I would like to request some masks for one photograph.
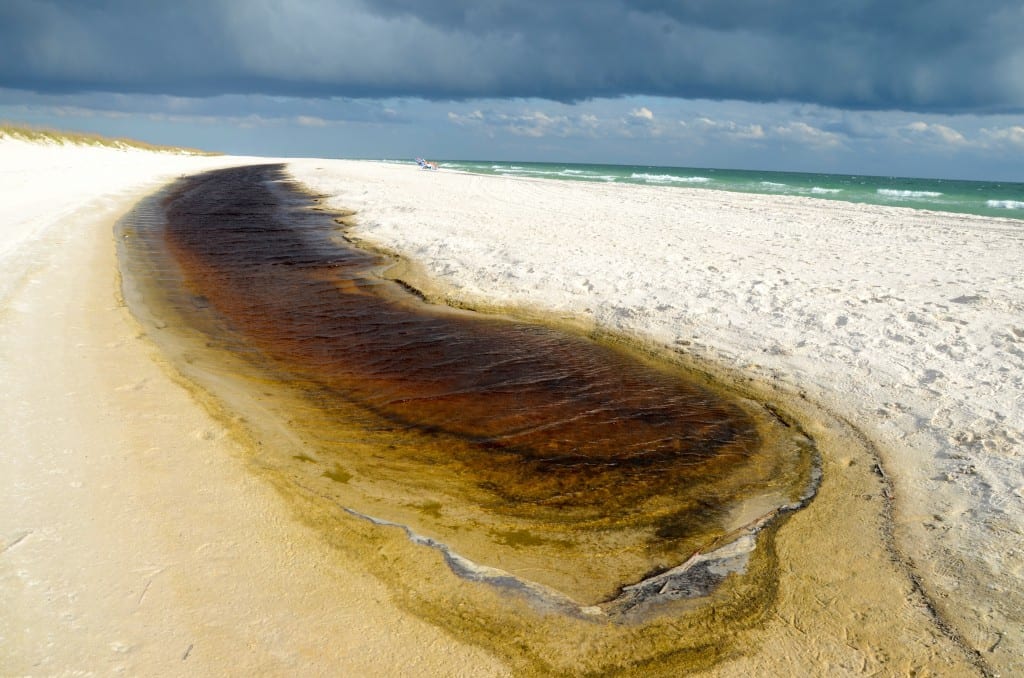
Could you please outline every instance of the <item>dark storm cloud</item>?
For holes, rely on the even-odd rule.
[[[768,101],[787,100],[847,108],[934,111],[1012,112],[1024,110],[1024,6],[1018,1],[964,0],[677,0],[467,0],[463,2],[412,0],[186,0],[164,3],[117,0],[4,0],[0,5],[0,86],[46,92],[98,91],[203,96],[222,94],[263,94],[308,97],[421,97],[429,99],[536,97],[562,101],[629,95]]]

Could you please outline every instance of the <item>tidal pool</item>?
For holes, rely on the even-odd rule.
[[[534,323],[432,305],[381,274],[391,260],[353,246],[331,214],[315,209],[315,199],[288,182],[281,165],[224,169],[187,178],[136,207],[118,226],[125,299],[176,370],[221,404],[252,437],[255,461],[273,472],[282,491],[302,494],[302,505],[364,523],[368,531],[403,533],[415,548],[397,559],[366,553],[368,565],[379,572],[401,572],[417,549],[441,554],[431,562],[471,586],[484,586],[538,613],[628,626],[691,609],[729,579],[746,577],[759,531],[781,513],[799,508],[811,498],[818,479],[814,444],[775,411],[623,344]],[[441,603],[430,604],[429,584],[397,576],[430,617],[445,623]],[[336,529],[321,517],[315,522],[326,531]]]

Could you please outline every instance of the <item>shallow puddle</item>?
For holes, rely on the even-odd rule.
[[[706,597],[731,575],[746,572],[758,531],[779,513],[806,503],[818,479],[812,443],[769,410],[630,348],[536,324],[431,305],[380,274],[388,259],[353,247],[331,215],[312,209],[314,201],[288,182],[280,165],[220,170],[184,180],[139,206],[118,225],[126,300],[174,366],[229,408],[259,443],[255,458],[312,502],[330,505],[378,530],[403,530],[418,548],[439,551],[444,566],[464,580],[487,583],[537,609],[634,624],[671,609],[671,603]]]

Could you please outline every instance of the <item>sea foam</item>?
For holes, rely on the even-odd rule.
[[[835,188],[825,188],[816,186],[811,188],[811,192],[815,194],[833,194],[842,192],[843,189]]]
[[[560,175],[563,173],[556,171],[541,170],[516,167],[506,168],[496,170],[497,173],[501,174],[524,175],[537,175],[541,176]]]
[[[706,183],[710,181],[710,178],[698,176],[683,177],[665,174],[632,173],[630,179],[641,180],[649,182],[664,183],[672,182],[685,183]]]
[[[876,191],[881,196],[900,198],[930,198],[941,197],[944,193],[932,191],[923,191],[905,190],[889,189],[880,188]]]
[[[1024,209],[1024,201],[1006,200],[988,200],[985,205],[990,208],[1011,209]]]

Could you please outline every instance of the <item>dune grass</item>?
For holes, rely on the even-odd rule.
[[[0,138],[10,138],[39,143],[54,143],[64,145],[98,146],[119,149],[136,149],[157,152],[209,156],[222,154],[219,153],[190,148],[159,145],[123,137],[109,137],[95,133],[71,131],[24,124],[0,121]]]

